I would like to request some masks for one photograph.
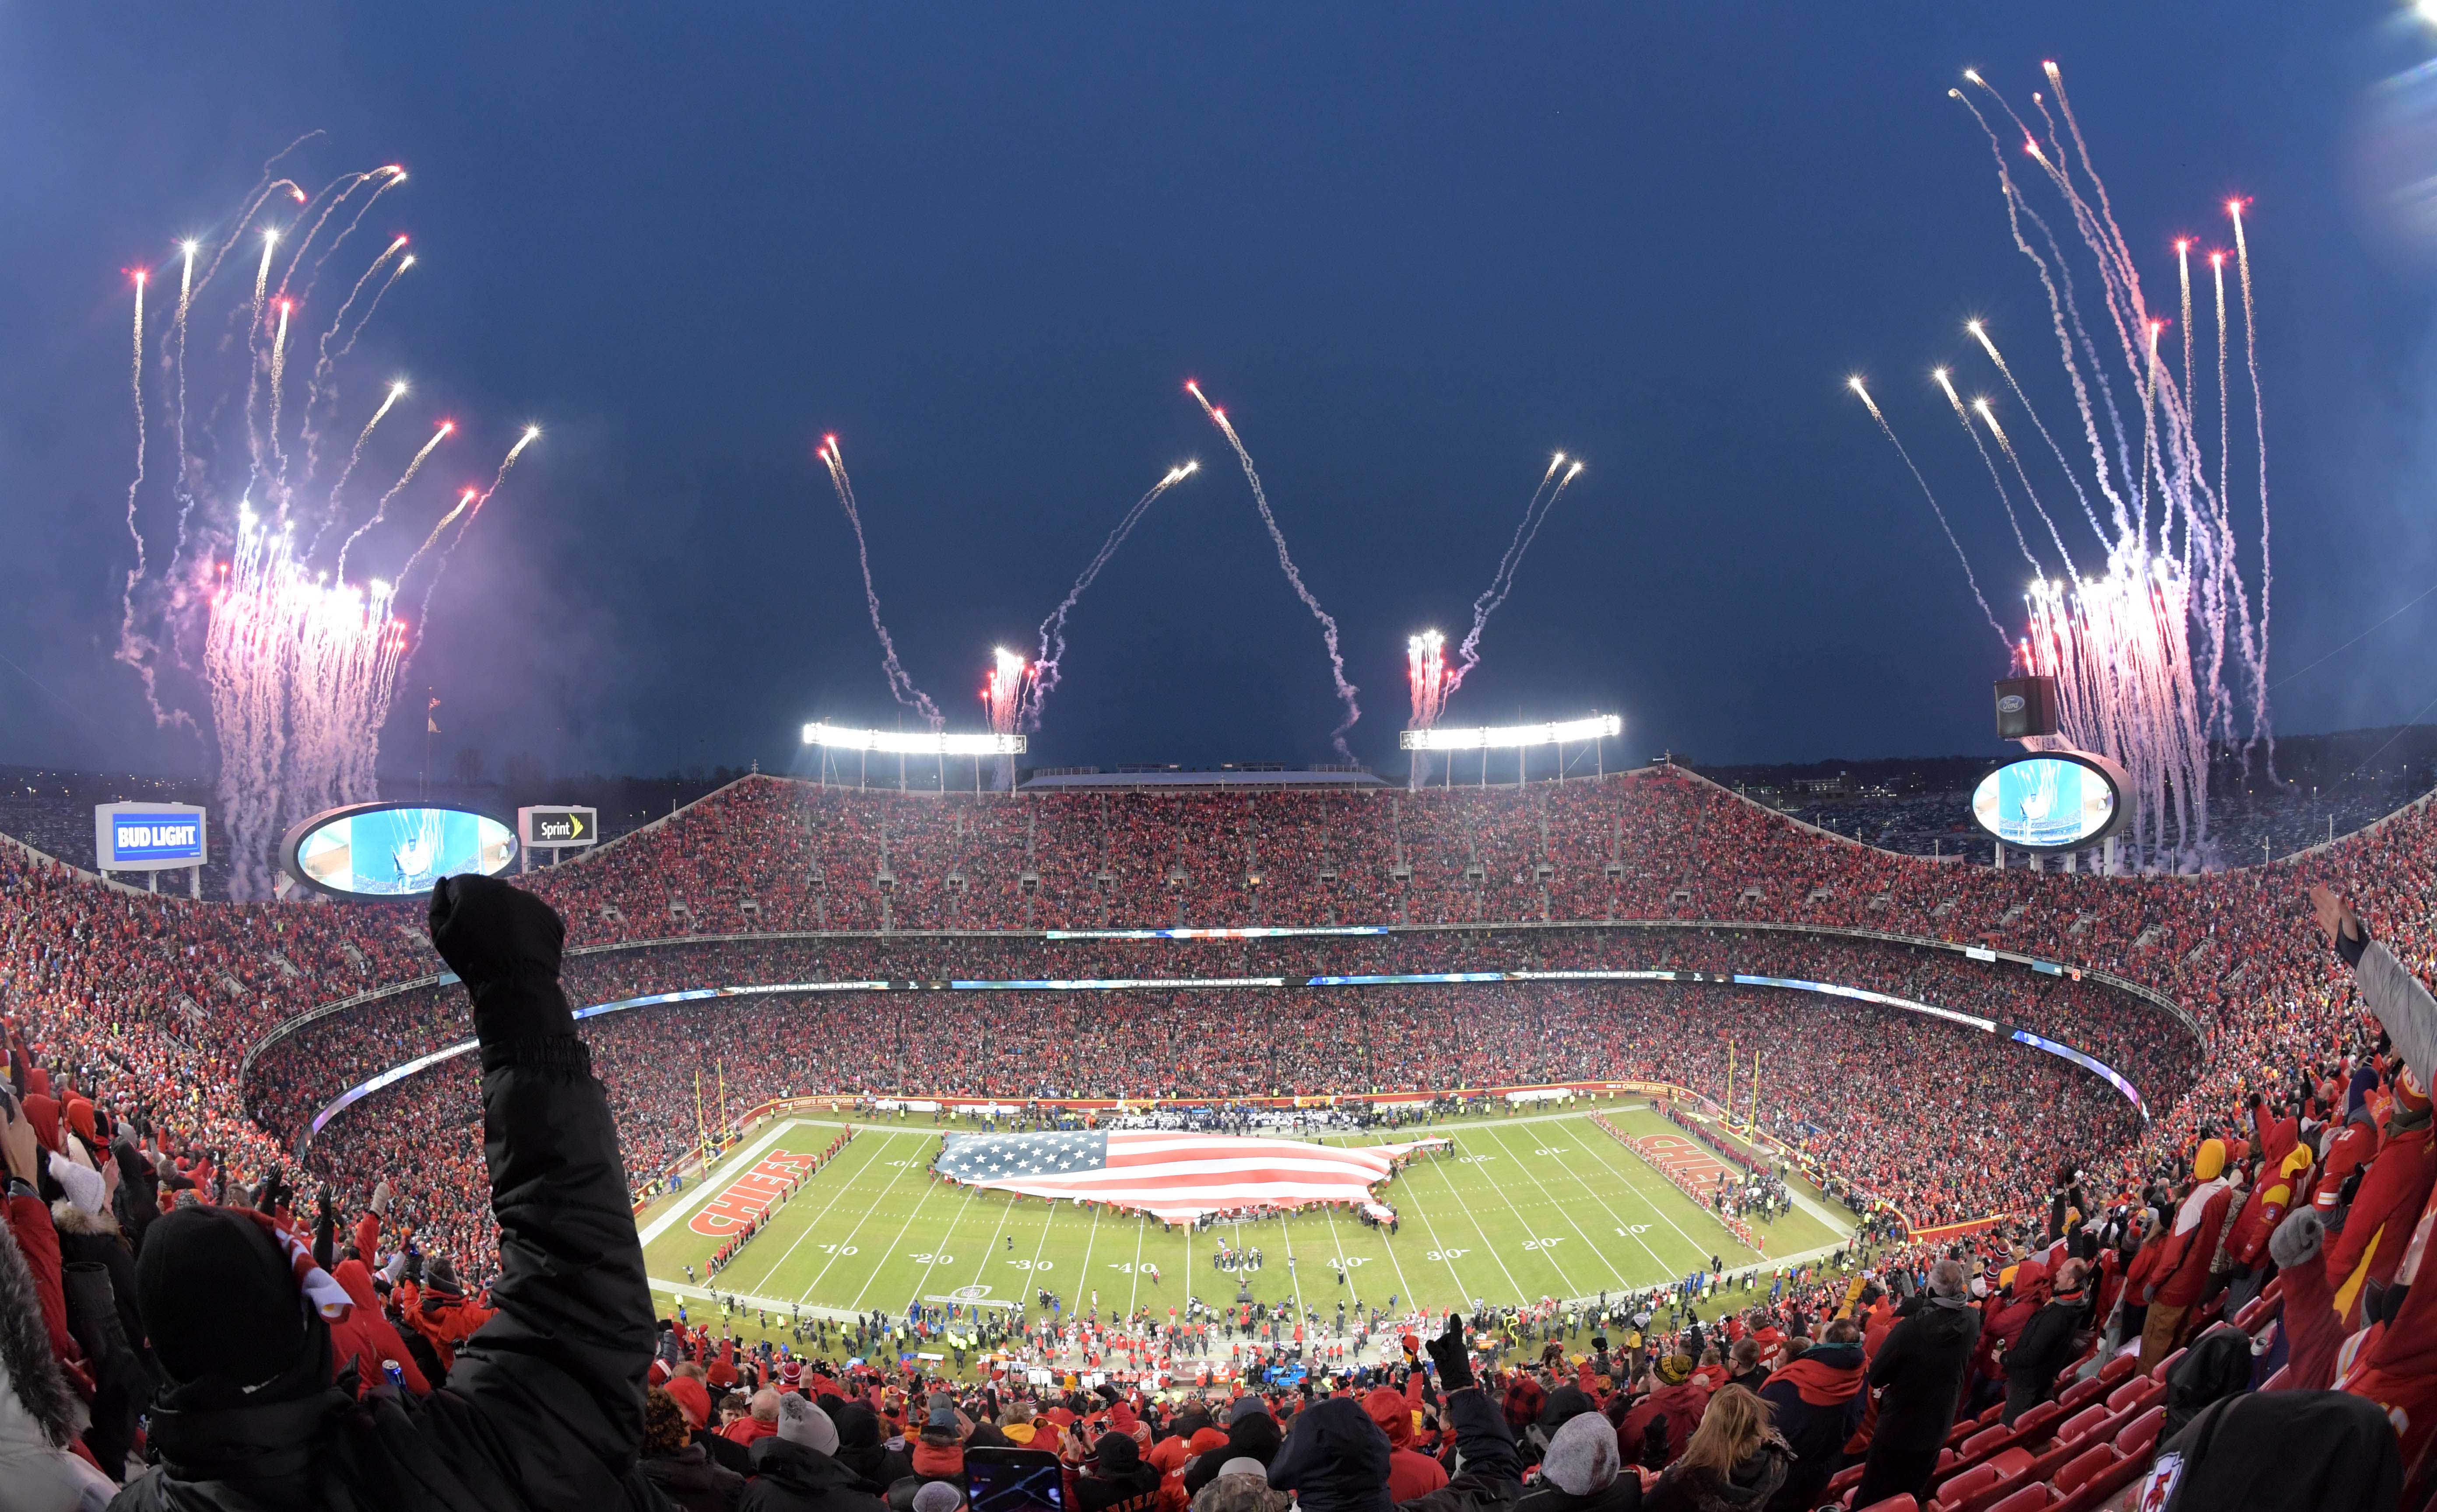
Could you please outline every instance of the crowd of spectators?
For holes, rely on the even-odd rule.
[[[1011,1097],[1109,1094],[1205,1098],[1655,1075],[1724,1096],[1723,1039],[1767,1049],[1757,1098],[1762,1126],[1921,1223],[2003,1207],[2028,1217],[2055,1292],[2077,1259],[2144,1311],[2131,1350],[2161,1363],[2212,1310],[2283,1286],[2294,1378],[2393,1409],[2414,1465],[2437,1418],[2411,1279],[2436,1171],[2426,1089],[2437,1076],[2437,1005],[2416,980],[2436,950],[2437,825],[2425,803],[2288,866],[2197,877],[2099,878],[1912,862],[1808,832],[1677,772],[1598,782],[1424,794],[873,798],[758,779],[541,881],[581,943],[855,927],[863,938],[768,939],[596,953],[570,973],[579,999],[699,981],[704,949],[769,953],[757,964],[784,976],[1040,970],[1043,962],[1176,960],[1296,977],[1354,961],[1404,971],[1462,945],[1520,971],[1605,968],[1629,938],[1644,965],[1827,980],[1985,1012],[2115,1058],[2150,1098],[2152,1120],[2066,1062],[1961,1025],[1870,1005],[1720,983],[1561,982],[1124,993],[844,993],[792,1000],[720,999],[607,1016],[553,1034],[536,1065],[597,1064],[609,1089],[597,1126],[640,1170],[693,1140],[695,1074],[708,1058],[732,1109],[775,1093],[913,1087]],[[239,1103],[237,1064],[272,1028],[303,1010],[432,973],[438,962],[403,908],[198,905],[102,886],[0,845],[0,991],[23,1114],[7,1109],[11,1176],[72,1204],[88,1184],[157,1186],[156,1206],[285,1208],[327,1181],[335,1207],[413,1225],[420,1255],[520,1285],[510,1212],[473,1202],[504,1155],[479,1139],[498,1075],[491,1050],[413,1079],[341,1116],[297,1168],[289,1136],[323,1089],[467,1029],[438,993],[377,998],[288,1037],[264,1061],[254,1107]],[[1898,941],[1758,929],[1434,931],[1361,939],[1147,943],[906,935],[915,928],[1166,924],[1180,913],[1197,924],[1390,920],[1451,926],[1638,919],[1835,926]],[[2101,982],[1902,945],[1921,936],[2110,972],[2183,1005],[2202,1029]],[[137,1388],[112,1349],[53,1332],[51,1345],[79,1391]],[[1929,1266],[1923,1316],[1956,1306],[1944,1261]],[[415,1284],[454,1297],[453,1265]]]

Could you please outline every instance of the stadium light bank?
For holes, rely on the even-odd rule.
[[[1565,746],[1590,742],[1595,750],[1594,768],[1604,775],[1604,740],[1622,734],[1622,718],[1614,714],[1597,714],[1579,719],[1501,727],[1411,728],[1400,732],[1400,748],[1415,752],[1480,751],[1480,783],[1487,784],[1490,751],[1508,748],[1517,752],[1516,782],[1521,783],[1528,775],[1529,753],[1534,747],[1557,747],[1557,777],[1562,782],[1566,769]],[[1422,756],[1416,756],[1411,781],[1417,787],[1428,782]],[[1453,759],[1442,764],[1445,782],[1451,786],[1454,780]]]
[[[839,727],[815,721],[802,727],[802,744],[822,748],[821,780],[825,786],[830,781],[829,750],[858,752],[855,786],[867,784],[869,754],[895,755],[898,759],[898,787],[906,787],[905,757],[936,757],[938,788],[944,790],[946,764],[950,757],[972,759],[974,792],[982,791],[982,765],[986,758],[1007,758],[1026,752],[1028,737],[1021,731],[968,733],[888,730]]]

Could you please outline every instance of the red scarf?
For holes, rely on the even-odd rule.
[[[1850,1400],[1859,1390],[1863,1373],[1859,1368],[1840,1368],[1804,1357],[1796,1361],[1769,1376],[1762,1388],[1783,1380],[1795,1384],[1801,1400],[1811,1405],[1824,1407],[1839,1406]]]

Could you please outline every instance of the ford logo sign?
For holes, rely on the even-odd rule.
[[[2022,712],[2025,707],[2025,699],[2020,694],[2006,694],[1997,700],[1997,709],[2001,713],[2013,714]]]

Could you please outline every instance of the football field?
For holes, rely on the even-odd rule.
[[[747,1309],[838,1315],[879,1310],[900,1317],[914,1299],[1037,1310],[1038,1292],[1053,1292],[1068,1312],[1096,1307],[1103,1318],[1146,1308],[1161,1318],[1193,1295],[1213,1306],[1235,1301],[1241,1283],[1260,1301],[1289,1300],[1332,1316],[1335,1308],[1440,1309],[1584,1298],[1666,1283],[1722,1259],[1729,1274],[1833,1248],[1850,1221],[1840,1210],[1799,1200],[1794,1212],[1755,1229],[1767,1253],[1755,1255],[1643,1159],[1576,1111],[1462,1119],[1432,1127],[1332,1135],[1323,1142],[1370,1145],[1440,1134],[1455,1141],[1452,1155],[1414,1161],[1378,1193],[1401,1219],[1394,1237],[1339,1206],[1195,1232],[1142,1217],[955,1186],[928,1174],[946,1133],[926,1116],[867,1123],[831,1162],[798,1187],[714,1283]],[[834,1141],[842,1121],[801,1117],[759,1132],[705,1181],[646,1214],[641,1225],[657,1308],[709,1302],[703,1265],[721,1243],[714,1213],[755,1169],[780,1172]],[[1657,1113],[1629,1105],[1604,1110],[1617,1126],[1635,1135],[1677,1135]],[[1212,1263],[1220,1243],[1263,1252],[1259,1270],[1223,1275]],[[1706,1156],[1679,1135],[1674,1142],[1699,1170]]]

